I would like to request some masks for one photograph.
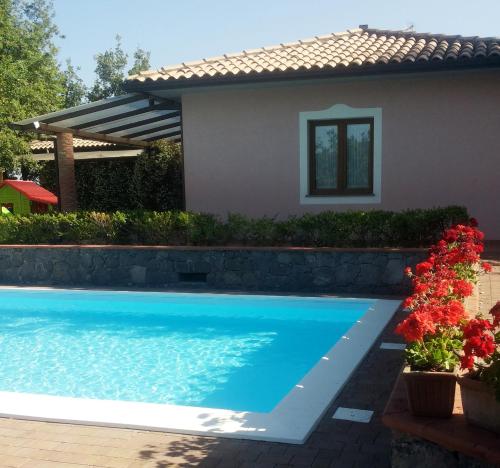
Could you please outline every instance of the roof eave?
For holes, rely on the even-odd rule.
[[[50,200],[39,197],[28,197],[27,195],[27,198],[31,201],[38,203],[40,203],[50,205],[57,205],[58,202],[57,199],[55,200],[52,199]]]
[[[254,73],[196,78],[163,79],[140,81],[126,81],[124,86],[127,92],[148,91],[189,88],[207,86],[218,86],[236,84],[254,84],[270,82],[322,79],[326,78],[349,77],[391,74],[405,74],[442,71],[500,68],[500,57],[493,58],[452,60],[441,62],[420,62],[384,63],[369,65],[328,68],[319,69],[280,71]]]

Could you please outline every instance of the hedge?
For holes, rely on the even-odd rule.
[[[214,215],[177,211],[137,211],[105,213],[99,212],[84,212],[44,214],[21,216],[0,216],[0,244],[97,244],[200,245],[213,246],[217,245],[343,247],[414,247],[427,246],[436,241],[444,229],[454,224],[466,222],[469,217],[465,208],[456,206],[441,208],[408,210],[403,212],[375,211],[325,212],[280,220],[269,218],[252,219],[239,215],[232,214],[224,221]]]
[[[130,157],[107,159],[75,160],[75,175],[79,207],[83,210],[91,210],[109,212],[126,209],[169,210],[182,209],[182,197],[181,150],[180,145],[161,141],[156,143],[147,153],[143,152],[137,157]],[[42,185],[51,191],[57,193],[56,177],[54,161],[47,161],[39,164],[38,172],[33,174],[31,178],[40,181]]]

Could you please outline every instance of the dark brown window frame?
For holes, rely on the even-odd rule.
[[[308,121],[308,151],[309,185],[309,196],[351,195],[373,195],[374,138],[374,118],[325,119]],[[369,160],[369,186],[366,188],[347,188],[347,144],[346,140],[347,132],[347,125],[352,124],[363,124],[370,124],[370,138],[371,142]],[[338,126],[338,151],[337,182],[338,188],[334,189],[318,189],[316,186],[316,169],[315,146],[315,134],[317,126],[331,126],[334,125]]]

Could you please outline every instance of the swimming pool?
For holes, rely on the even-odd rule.
[[[302,441],[386,324],[398,305],[397,301],[284,296],[22,289],[2,289],[0,323],[0,414],[43,419],[65,420],[196,433],[217,433],[271,440]],[[295,438],[289,435],[292,418],[308,409],[308,429],[300,422]]]

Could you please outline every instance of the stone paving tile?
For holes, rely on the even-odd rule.
[[[0,418],[0,467],[45,468],[79,468],[90,466],[112,468],[160,468],[183,467],[226,468],[284,468],[305,467],[322,468],[351,467],[374,468],[390,466],[390,431],[382,425],[380,418],[396,377],[402,365],[403,355],[399,350],[379,350],[381,341],[400,342],[401,338],[392,334],[395,325],[405,314],[398,312],[322,419],[305,444],[300,446],[276,443],[181,435],[142,431]],[[493,264],[495,272],[481,279],[479,286],[479,310],[484,311],[500,298],[500,248],[483,256]],[[371,422],[367,424],[331,419],[333,414],[338,406],[374,410]]]

